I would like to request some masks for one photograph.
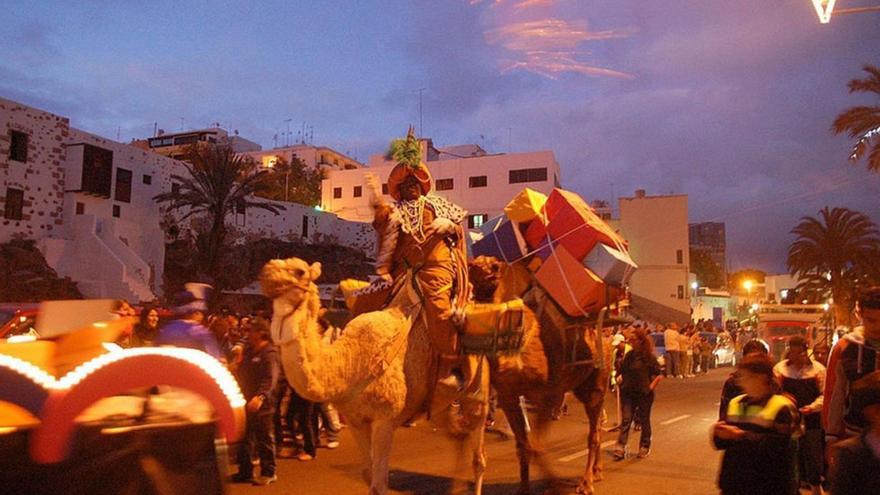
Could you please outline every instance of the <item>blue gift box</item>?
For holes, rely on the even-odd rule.
[[[472,252],[474,257],[483,256],[491,256],[510,264],[523,257],[527,251],[527,245],[516,222],[504,219],[496,223],[492,219],[489,223],[495,223],[494,228],[481,229],[484,233],[483,238],[473,243]]]

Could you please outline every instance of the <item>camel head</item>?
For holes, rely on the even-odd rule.
[[[282,299],[294,307],[299,306],[303,299],[312,293],[317,294],[317,287],[314,282],[321,275],[321,264],[317,262],[310,264],[298,258],[270,260],[263,268],[259,276],[260,285],[264,294],[271,299]]]
[[[491,302],[500,280],[500,276],[503,268],[503,262],[494,257],[484,256],[480,256],[469,262],[469,278],[472,285],[474,297],[477,302]]]

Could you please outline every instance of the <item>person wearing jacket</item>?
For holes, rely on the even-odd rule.
[[[237,372],[242,392],[246,400],[246,436],[239,445],[238,456],[239,471],[231,478],[236,482],[251,482],[257,485],[266,485],[277,481],[275,470],[275,440],[273,434],[274,426],[273,422],[275,402],[274,394],[277,388],[280,371],[280,363],[275,346],[271,342],[268,322],[262,319],[256,319],[251,321],[247,330],[247,340],[243,353],[243,359]],[[255,449],[260,460],[261,476],[254,480],[251,454]]]
[[[823,468],[823,431],[821,425],[821,414],[826,371],[823,365],[810,359],[807,354],[808,344],[802,336],[794,336],[789,340],[787,357],[774,366],[774,372],[780,384],[782,392],[794,399],[803,419],[804,433],[799,441],[798,450],[800,465],[804,467],[803,479],[809,483],[813,494],[822,494],[821,479]]]
[[[656,386],[662,378],[660,366],[654,354],[653,343],[643,329],[635,329],[631,339],[632,350],[625,355],[620,366],[620,374],[617,379],[620,385],[621,415],[622,419],[617,445],[613,453],[615,460],[621,460],[625,458],[629,431],[634,419],[641,427],[640,446],[638,457],[643,458],[648,456],[650,452],[652,431],[651,427],[650,416]]]
[[[744,357],[737,367],[737,383],[745,393],[730,400],[725,419],[714,424],[712,431],[714,447],[724,451],[717,484],[723,495],[797,495],[795,444],[793,439],[798,419],[796,407],[788,398],[775,393],[773,363],[768,355],[754,354]]]
[[[835,495],[855,495],[880,493],[880,425],[880,375],[874,374],[851,387],[852,408],[859,413],[866,426],[861,434],[838,443],[835,453],[834,468],[831,473],[831,492]]]
[[[830,445],[845,438],[859,435],[865,425],[864,419],[851,407],[850,390],[854,383],[880,369],[880,312],[880,285],[862,291],[857,300],[857,311],[863,325],[843,336],[833,348],[828,363],[822,415],[825,429],[826,443]]]

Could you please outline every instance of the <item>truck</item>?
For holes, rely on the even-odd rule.
[[[784,357],[788,340],[795,335],[805,337],[809,348],[823,338],[818,329],[828,313],[828,306],[823,304],[759,304],[754,307],[757,318],[757,337],[767,344],[773,357],[778,361]]]

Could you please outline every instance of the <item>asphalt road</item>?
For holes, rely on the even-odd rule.
[[[652,413],[653,445],[651,455],[644,460],[632,456],[617,463],[610,457],[616,434],[603,432],[602,439],[605,478],[595,486],[598,493],[619,494],[716,494],[715,481],[721,455],[710,446],[709,427],[716,417],[721,386],[731,368],[720,368],[704,376],[688,379],[666,379],[660,383]],[[305,493],[311,495],[327,495],[368,493],[367,487],[360,477],[360,456],[349,432],[343,429],[340,448],[333,450],[319,449],[317,458],[309,463],[286,458],[278,460],[278,482],[265,487],[235,484],[228,485],[232,495]],[[414,427],[398,429],[391,455],[390,492],[424,495],[445,493],[450,486],[455,467],[452,445],[440,432],[434,432],[428,422],[420,419]],[[546,446],[557,473],[570,482],[573,490],[583,471],[585,460],[586,417],[576,400],[569,399],[569,414],[554,423]],[[503,440],[500,435],[489,433],[487,437],[488,466],[484,486],[486,495],[514,494],[518,486],[518,468],[513,439]],[[609,395],[607,404],[610,423],[617,423],[613,396]],[[542,486],[541,475],[533,470],[533,493],[539,493]],[[638,432],[631,432],[629,446],[631,454],[638,450]]]

